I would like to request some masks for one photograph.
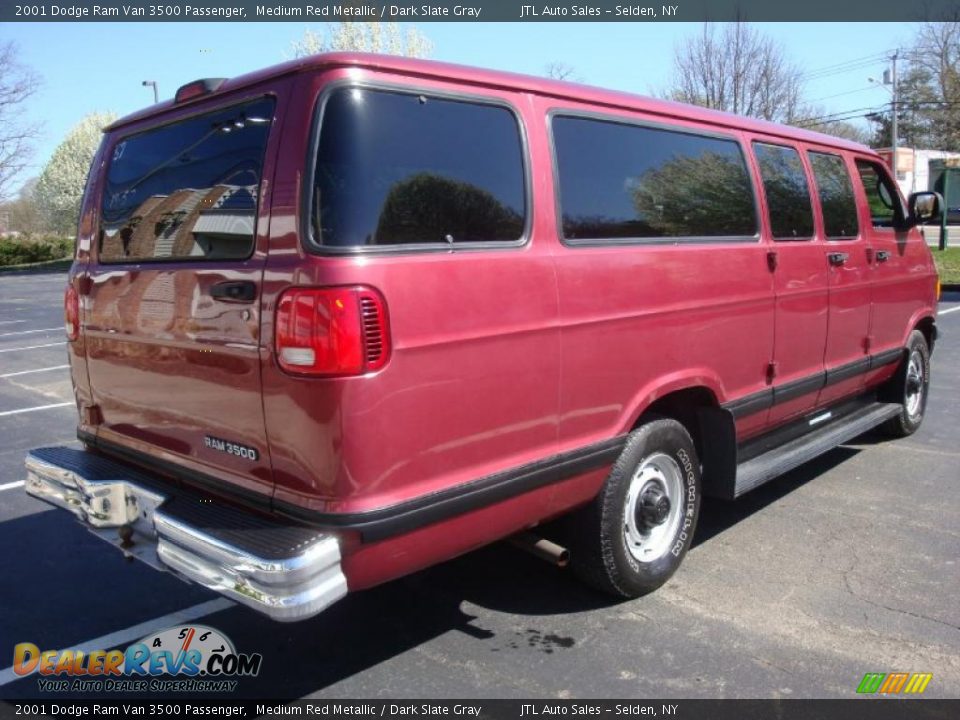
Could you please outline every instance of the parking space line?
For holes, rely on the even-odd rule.
[[[0,374],[0,379],[7,378],[29,374],[65,369],[69,368],[69,365],[66,364],[62,365],[54,366],[43,368],[39,368],[2,374]]]
[[[27,321],[25,320],[9,320],[7,321],[0,321],[0,325],[5,325],[23,323]]]
[[[0,485],[0,491],[3,491],[21,487],[25,485],[25,481],[16,481]]]
[[[79,650],[87,654],[93,651],[113,649],[124,643],[137,640],[157,630],[190,622],[198,618],[227,609],[236,604],[222,597],[196,605],[84,642],[69,649],[75,652]],[[12,666],[0,671],[0,687],[20,679],[25,676],[16,675]]]
[[[64,402],[60,403],[57,403],[6,411],[0,412],[0,417],[32,412],[74,405],[74,402]]]
[[[29,350],[57,346],[66,344],[66,341],[62,341],[60,342],[50,343],[46,344],[13,348],[0,349],[0,353],[5,353],[18,351],[23,350]]]
[[[937,314],[939,316],[945,315],[960,310],[960,305],[944,310],[939,310]]]
[[[5,337],[39,333],[48,332],[59,331],[63,329],[62,325],[52,328],[35,329],[20,331],[8,332],[0,333],[0,337]]]

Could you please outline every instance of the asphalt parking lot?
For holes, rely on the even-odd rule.
[[[239,651],[263,653],[262,672],[239,683],[238,695],[268,698],[455,698],[741,697],[758,698],[851,697],[865,672],[932,672],[926,697],[960,698],[960,325],[960,293],[944,295],[939,322],[942,338],[933,359],[933,384],[925,425],[914,437],[894,442],[865,435],[733,503],[706,500],[694,545],[679,573],[659,593],[618,604],[579,585],[571,576],[503,543],[373,590],[349,596],[318,617],[296,625],[275,624],[218,596],[123,558],[63,513],[24,495],[23,455],[32,447],[74,442],[75,414],[62,334],[62,274],[0,275],[0,699],[40,697],[36,677],[18,678],[11,670],[13,645],[30,641],[43,649],[119,647],[155,631],[193,620],[228,634]]]

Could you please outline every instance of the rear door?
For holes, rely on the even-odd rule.
[[[265,179],[271,176],[275,98],[258,95],[213,110],[110,139],[103,185],[100,229],[87,282],[85,330],[92,397],[99,409],[98,441],[183,466],[251,491],[269,493],[272,489],[262,407],[260,364],[265,351],[260,341],[260,294],[266,250],[269,211]]]

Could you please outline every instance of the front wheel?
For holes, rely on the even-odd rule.
[[[680,565],[691,543],[699,512],[701,493],[700,469],[694,444],[683,424],[671,419],[652,419],[630,434],[600,493],[591,504],[572,516],[571,563],[578,576],[589,584],[609,594],[621,597],[633,598],[656,590],[670,578]]]
[[[883,432],[892,437],[905,437],[915,433],[922,423],[928,397],[930,378],[930,358],[929,349],[925,336],[919,331],[914,330],[908,339],[904,358],[885,394],[886,398],[901,404],[901,412],[882,425]]]

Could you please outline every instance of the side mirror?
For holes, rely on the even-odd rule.
[[[910,195],[908,200],[908,204],[910,215],[910,224],[915,225],[923,223],[935,221],[939,219],[944,205],[942,196],[938,192],[927,191],[923,192],[917,192]]]

